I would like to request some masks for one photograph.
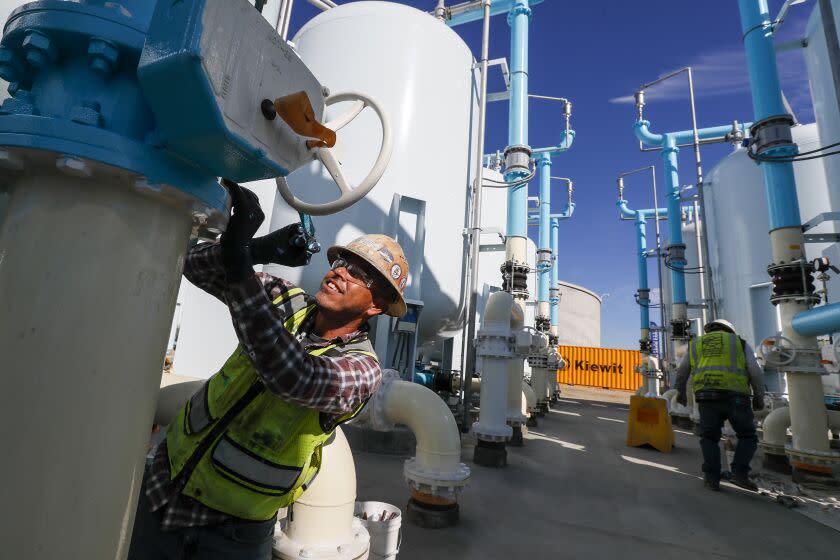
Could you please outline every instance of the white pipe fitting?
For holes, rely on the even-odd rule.
[[[315,558],[329,560],[342,560],[363,557],[369,550],[370,538],[368,532],[354,515],[356,492],[356,473],[351,448],[339,426],[335,431],[335,437],[322,448],[322,467],[312,484],[290,508],[283,529],[275,531],[274,555],[284,560],[300,560],[306,558]]]
[[[790,408],[787,405],[776,409],[769,413],[763,422],[763,427],[762,448],[767,452],[778,455],[784,455],[785,447],[787,440],[787,430],[791,424]]]
[[[536,411],[537,401],[535,392],[531,386],[523,380],[522,383],[522,395],[523,409],[522,413],[525,415],[531,414]]]
[[[511,320],[514,304],[513,295],[501,291],[492,293],[488,299],[482,319],[482,326],[478,333],[476,346],[477,366],[482,375],[480,399],[481,403],[478,422],[474,423],[472,428],[479,440],[493,442],[504,442],[512,436],[512,428],[506,424],[507,408],[508,365],[514,356],[513,349],[513,335],[511,331]]]
[[[454,417],[445,402],[433,391],[421,385],[400,380],[398,373],[392,370],[385,370],[381,387],[365,408],[367,414],[359,420],[365,421],[374,429],[381,431],[391,431],[397,423],[405,425],[414,433],[417,442],[415,457],[407,460],[404,465],[404,474],[411,488],[419,492],[455,501],[457,494],[468,482],[471,470],[460,461],[461,455],[460,433]]]

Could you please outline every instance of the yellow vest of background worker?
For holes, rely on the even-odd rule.
[[[750,395],[749,378],[743,344],[737,335],[722,331],[713,331],[690,342],[689,349],[689,356],[693,382],[693,389],[695,394],[705,390],[728,391]]]
[[[352,412],[339,418],[286,401],[266,391],[244,348],[240,345],[228,359],[220,371],[211,377],[180,411],[166,434],[172,479],[189,477],[182,493],[211,508],[236,517],[253,520],[269,520],[279,509],[293,503],[312,481],[320,468],[322,447],[332,436],[337,425],[350,419],[362,409],[365,402]],[[285,318],[284,327],[294,335],[316,308],[315,301],[296,287],[273,301]],[[339,346],[334,343],[306,350],[314,356],[330,353],[362,353],[375,357],[367,337]]]

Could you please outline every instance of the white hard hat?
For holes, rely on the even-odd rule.
[[[732,333],[736,333],[736,329],[732,323],[724,319],[716,319],[709,322],[704,326],[704,332],[708,333],[715,330],[726,330]]]

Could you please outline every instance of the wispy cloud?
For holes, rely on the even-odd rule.
[[[698,98],[749,93],[750,87],[745,54],[742,45],[706,50],[687,62],[692,68],[694,77],[695,93]],[[809,87],[803,57],[800,51],[781,53],[777,58],[781,83],[783,91],[800,120],[809,121],[813,119]],[[645,92],[647,101],[662,100],[679,100],[689,98],[685,79],[674,78],[656,85]],[[610,103],[627,104],[635,103],[632,95],[611,98]],[[668,74],[677,68],[663,70],[659,76]]]

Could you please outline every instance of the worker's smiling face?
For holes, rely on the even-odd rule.
[[[360,317],[368,318],[379,314],[383,311],[381,301],[377,305],[377,298],[373,297],[375,292],[380,292],[378,275],[368,263],[352,255],[341,255],[333,264],[332,269],[324,276],[319,290],[316,294],[316,300],[320,309],[337,318],[345,318],[351,320]]]

